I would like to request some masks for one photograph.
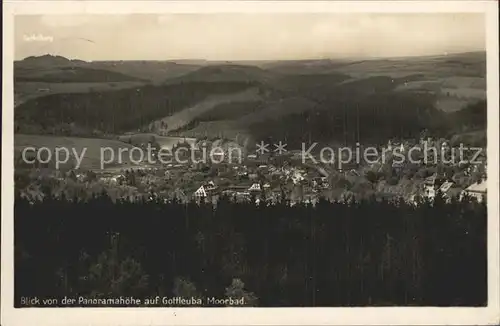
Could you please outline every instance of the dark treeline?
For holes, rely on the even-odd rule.
[[[468,130],[478,130],[486,129],[487,125],[487,100],[480,100],[480,101],[470,104],[461,110],[452,113],[448,116],[451,123],[457,125],[463,129]]]
[[[254,295],[254,306],[343,306],[372,305],[481,306],[487,303],[486,205],[467,201],[446,204],[439,199],[433,204],[425,203],[415,206],[399,202],[369,200],[360,202],[336,203],[321,201],[315,206],[289,206],[284,203],[272,206],[237,203],[224,199],[217,205],[165,203],[159,201],[113,202],[104,194],[86,202],[52,199],[31,205],[20,197],[15,200],[15,296],[17,305],[22,296],[52,297],[71,296],[103,297],[116,296],[170,296],[177,295],[226,298],[230,284],[244,284],[244,290]],[[179,281],[187,290],[179,294]]]
[[[137,129],[144,126],[157,119],[167,116],[196,103],[212,95],[234,93],[252,87],[254,84],[243,82],[239,83],[229,82],[206,83],[200,82],[190,82],[164,86],[157,86],[149,85],[138,88],[121,89],[114,91],[62,94],[54,94],[31,100],[20,105],[15,112],[15,120],[18,127],[18,132],[28,132],[34,126],[38,128],[37,132],[43,133],[59,125],[73,123],[77,126],[90,131],[97,130],[107,133],[119,133]]]
[[[283,118],[283,122],[278,125],[272,121],[265,121],[251,129],[253,134],[271,136],[277,139],[286,139],[288,144],[292,144],[299,147],[303,141],[307,143],[311,139],[315,141],[329,141],[333,139],[345,144],[355,144],[356,142],[378,144],[387,142],[387,139],[396,138],[418,138],[422,130],[426,129],[437,135],[448,129],[444,124],[445,120],[443,113],[434,108],[431,95],[427,96],[401,92],[400,93],[389,92],[349,99],[332,97],[325,102],[317,105],[317,109],[289,115]]]
[[[419,139],[423,130],[427,130],[429,136],[450,138],[457,133],[486,129],[486,101],[479,101],[468,105],[460,111],[452,113],[445,113],[435,108],[433,102],[433,95],[423,94],[417,95],[410,92],[400,92],[398,93],[381,93],[350,100],[340,99],[331,99],[326,103],[318,104],[317,109],[289,115],[283,118],[278,125],[275,121],[266,121],[252,126],[251,131],[255,137],[270,137],[281,140],[285,139],[288,145],[300,148],[302,143],[319,142],[327,142],[333,139],[340,143],[353,145],[358,142],[362,144],[377,144],[386,143],[388,139]]]

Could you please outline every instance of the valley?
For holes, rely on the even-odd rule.
[[[170,135],[182,137],[236,138],[259,139],[265,136],[285,139],[297,143],[311,137],[323,141],[380,143],[391,137],[415,137],[424,129],[429,130],[437,136],[448,136],[458,132],[473,131],[485,126],[470,126],[467,114],[470,106],[480,106],[485,113],[485,54],[478,52],[438,56],[363,60],[313,60],[272,62],[228,63],[130,61],[110,62],[84,62],[53,56],[31,57],[15,63],[16,131],[20,133],[83,136],[119,135],[128,132],[153,132],[159,135]],[[382,133],[373,127],[387,124]],[[461,111],[463,114],[448,114]]]

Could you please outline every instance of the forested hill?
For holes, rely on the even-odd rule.
[[[87,130],[98,130],[108,133],[119,133],[134,130],[148,124],[153,120],[162,117],[167,116],[196,103],[214,94],[228,94],[241,91],[250,88],[254,84],[243,82],[239,83],[229,82],[211,83],[194,82],[163,86],[148,85],[141,87],[102,92],[57,94],[50,95],[30,100],[15,109],[15,124],[18,132],[24,132],[37,131],[41,133],[58,133],[60,125],[73,124]]]
[[[334,139],[351,143],[358,141],[378,143],[393,137],[418,137],[421,130],[426,129],[437,135],[445,135],[473,128],[486,128],[486,101],[478,102],[463,110],[453,113],[446,113],[435,109],[433,95],[381,89],[381,80],[373,81],[380,89],[376,92],[363,91],[361,87],[367,80],[347,86],[343,84],[330,84],[321,88],[306,87],[304,83],[297,85],[297,76],[279,89],[252,81],[231,81],[209,82],[197,81],[157,86],[149,85],[141,87],[101,92],[62,94],[54,94],[30,100],[15,109],[16,131],[22,133],[42,133],[75,135],[77,129],[89,133],[95,130],[112,134],[136,130],[148,125],[153,121],[167,117],[218,95],[233,95],[252,88],[259,90],[258,99],[237,103],[224,103],[198,117],[193,117],[188,128],[195,128],[203,121],[212,122],[217,132],[232,129],[256,138],[269,137],[286,140],[291,144],[313,139],[317,141],[328,141]]]
[[[69,135],[92,134],[96,132],[117,134],[169,122],[170,126],[162,130],[181,136],[196,138],[201,135],[234,139],[234,135],[243,134],[255,139],[269,137],[285,140],[292,146],[309,138],[317,141],[351,143],[385,143],[388,138],[416,138],[424,128],[437,138],[486,128],[485,56],[483,52],[446,56],[337,62],[332,60],[286,62],[268,66],[251,66],[240,64],[214,64],[205,66],[181,65],[171,62],[129,62],[73,63],[71,68],[57,66],[58,75],[69,78],[90,77],[92,69],[104,69],[111,74],[143,71],[144,75],[155,70],[148,82],[89,83],[79,86],[75,83],[60,83],[45,81],[53,89],[45,88],[48,93],[42,93],[29,82],[17,82],[19,100],[15,112],[16,131],[20,133],[44,133]],[[27,69],[28,74],[21,78],[36,78],[45,69]]]
[[[20,298],[28,296],[40,298],[74,296],[93,298],[132,296],[139,298],[162,296],[192,298],[245,296],[246,304],[265,307],[340,306],[485,306],[487,302],[486,207],[484,203],[455,201],[447,205],[441,200],[416,206],[404,203],[371,200],[347,203],[332,203],[321,201],[315,206],[300,205],[292,207],[282,204],[270,206],[239,203],[221,200],[216,209],[211,205],[165,203],[159,201],[130,202],[126,201],[113,203],[107,196],[98,196],[87,202],[69,201],[49,198],[33,205],[18,196],[15,201],[15,303],[19,307]]]

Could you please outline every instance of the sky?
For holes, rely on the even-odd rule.
[[[268,14],[255,13],[251,14],[201,14],[73,15],[30,15],[16,16],[14,28],[16,61],[31,56],[50,54],[88,61],[97,60],[173,60],[178,59],[233,60],[276,60],[392,57],[430,55],[485,50],[485,18],[483,14],[466,13],[378,14],[356,13],[331,13],[325,14],[295,13]]]

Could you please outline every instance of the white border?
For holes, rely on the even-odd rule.
[[[2,326],[23,325],[135,325],[244,325],[248,324],[333,325],[354,325],[361,324],[384,325],[394,324],[431,325],[443,324],[456,325],[500,324],[499,275],[499,205],[498,201],[499,173],[499,114],[498,5],[495,1],[342,1],[336,2],[314,1],[268,1],[264,2],[250,1],[239,2],[231,1],[162,1],[104,1],[3,1],[3,70],[2,175],[1,310]],[[473,12],[486,14],[487,41],[488,157],[488,265],[489,305],[485,308],[431,308],[425,307],[405,308],[401,307],[389,308],[99,308],[45,308],[13,309],[13,109],[13,14],[64,14],[77,13],[81,14],[172,13],[195,13],[245,12],[410,12]]]

